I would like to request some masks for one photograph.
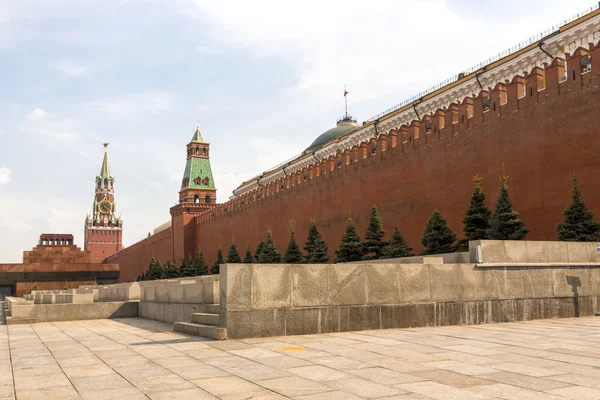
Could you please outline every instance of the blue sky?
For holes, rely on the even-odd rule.
[[[130,245],[169,219],[169,207],[175,204],[185,161],[185,149],[198,121],[205,139],[211,142],[211,159],[219,200],[225,201],[240,182],[301,152],[320,133],[330,128],[343,112],[343,87],[348,84],[350,113],[362,121],[420,91],[592,5],[594,1],[442,1],[308,1],[93,0],[0,0],[0,262],[20,262],[23,251],[35,246],[40,233],[74,233],[77,245],[83,246],[83,221],[93,201],[94,179],[100,168],[104,141],[109,141],[109,160],[116,183],[117,209],[124,217],[124,245]]]

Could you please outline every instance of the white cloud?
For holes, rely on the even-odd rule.
[[[39,107],[36,107],[33,111],[28,114],[28,119],[31,121],[37,121],[45,119],[48,115],[48,113],[43,109]]]
[[[127,117],[135,116],[141,113],[164,112],[172,110],[176,97],[173,93],[158,91],[146,93],[119,96],[108,98],[100,99],[82,107],[87,111],[97,112],[117,115]]]
[[[12,171],[9,169],[5,167],[1,167],[0,170],[0,185],[2,185],[10,183],[12,179]]]
[[[82,132],[87,131],[86,123],[80,120],[69,118],[63,118],[57,114],[49,112],[40,107],[36,107],[33,111],[29,112],[21,125],[21,129],[26,133],[33,136],[38,140],[47,144],[57,143],[63,145],[76,145]]]
[[[48,226],[52,233],[72,233],[81,231],[82,222],[84,213],[75,213],[70,210],[51,208],[48,218]]]
[[[77,63],[71,61],[67,61],[63,60],[56,63],[55,68],[58,71],[63,74],[71,76],[81,76],[90,74],[91,70],[87,67],[81,65]]]
[[[256,172],[259,173],[263,170],[273,167],[278,164],[297,155],[297,149],[295,146],[291,146],[283,142],[274,142],[270,137],[252,137],[251,142],[257,155],[258,161],[257,167],[261,170]]]
[[[240,184],[246,180],[251,178],[253,175],[249,173],[242,173],[238,174],[232,173],[213,173],[213,175],[217,189],[217,198],[219,203],[226,202],[232,194],[233,190],[237,188]]]
[[[330,103],[340,99],[344,83],[348,83],[355,102],[398,90],[397,85],[408,80],[415,80],[412,74],[418,64],[422,75],[439,71],[439,63],[432,61],[431,54],[424,50],[424,46],[433,46],[441,37],[456,36],[471,32],[474,27],[449,9],[445,1],[437,0],[423,2],[412,0],[399,1],[393,0],[379,1],[376,7],[370,2],[356,2],[350,7],[345,2],[327,1],[310,1],[292,3],[276,1],[239,2],[234,8],[227,2],[209,2],[194,0],[199,12],[217,22],[222,28],[218,35],[223,35],[231,45],[251,48],[255,55],[277,55],[294,60],[295,67],[299,69],[298,80],[294,87],[289,88],[289,96],[311,93],[313,98],[320,98],[316,94],[324,95],[320,102]],[[435,56],[454,54],[452,46],[435,47]],[[406,17],[426,14],[427,19]],[[449,57],[449,64],[456,62]]]

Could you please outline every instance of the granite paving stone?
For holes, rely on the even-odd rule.
[[[354,377],[343,380],[324,382],[332,388],[352,394],[360,397],[371,398],[390,396],[407,393],[409,392],[391,386],[368,381],[358,377]]]
[[[191,336],[173,331],[173,325],[144,319],[124,319],[77,321],[5,326],[0,331],[0,399],[87,399],[167,399],[276,400],[286,399],[311,400],[350,400],[375,398],[379,400],[432,400],[517,399],[521,400],[600,399],[600,317],[586,317],[481,325],[413,328],[220,341]]]
[[[305,395],[314,394],[332,391],[332,389],[319,383],[306,379],[294,376],[286,377],[267,380],[256,382],[260,385],[273,391],[289,397],[293,397]]]

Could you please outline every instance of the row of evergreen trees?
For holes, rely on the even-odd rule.
[[[456,242],[456,235],[436,209],[426,223],[421,241],[423,248],[422,255],[437,254],[468,250],[468,240],[490,239],[495,240],[521,240],[526,237],[528,230],[514,208],[508,193],[507,178],[503,176],[498,198],[493,212],[485,206],[485,194],[481,186],[482,178],[476,175],[473,179],[475,186],[466,214],[463,220],[465,238]],[[396,258],[412,256],[412,250],[396,225],[390,240],[384,240],[385,230],[377,207],[373,204],[369,225],[364,235],[364,240],[360,239],[354,227],[352,219],[348,219],[346,230],[337,249],[334,262],[345,262],[386,258]],[[290,221],[290,240],[283,257],[273,242],[271,230],[267,232],[266,242],[261,239],[254,253],[248,246],[243,260],[234,243],[231,244],[227,258],[227,263],[323,263],[329,263],[328,249],[313,219],[302,252],[295,238],[294,223]],[[594,221],[593,215],[587,208],[582,199],[577,178],[573,176],[572,201],[563,213],[563,222],[557,225],[558,239],[562,241],[595,241],[600,239],[600,223]],[[209,273],[218,273],[220,264],[226,263],[220,248],[217,257],[211,268],[207,266],[201,252],[194,260],[182,261],[179,269],[168,260],[162,268],[158,260],[153,259],[147,272],[137,280],[149,280],[203,275]]]

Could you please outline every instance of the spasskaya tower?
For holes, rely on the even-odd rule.
[[[86,215],[84,238],[84,249],[91,252],[90,257],[92,262],[101,262],[107,257],[117,252],[123,248],[122,241],[123,222],[121,217],[116,217],[116,207],[114,191],[114,178],[111,174],[108,162],[107,149],[108,143],[104,143],[105,152],[100,173],[96,178],[95,183],[95,193],[92,211],[91,215]]]

